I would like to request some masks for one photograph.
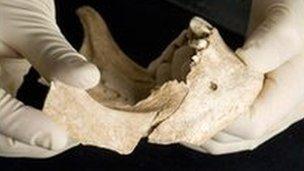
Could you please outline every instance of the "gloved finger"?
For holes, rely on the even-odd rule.
[[[21,58],[21,55],[19,54],[14,50],[7,45],[2,41],[0,39],[0,59],[7,58]]]
[[[208,150],[200,146],[194,145],[187,143],[181,143],[181,145],[182,145],[195,151],[196,151],[204,153],[208,153]]]
[[[31,66],[28,62],[28,61],[24,59],[14,58],[1,58],[0,56],[0,87],[4,89],[7,92],[14,96],[16,95],[18,90],[23,82],[23,79],[24,77],[28,72]]]
[[[219,140],[213,138],[200,146],[195,148],[200,148],[200,151],[204,150],[206,154],[207,153],[210,153],[215,155],[224,154],[234,153],[249,150],[253,150],[265,142],[281,132],[297,121],[303,119],[303,114],[301,113],[294,113],[288,115],[278,123],[272,126],[269,132],[257,139],[249,140],[241,140],[232,142],[228,142],[227,139],[224,142],[223,139]]]
[[[40,158],[45,158],[54,156],[55,155],[59,153],[57,151],[53,151],[43,148],[37,146],[33,146],[14,140],[13,139],[1,134],[0,135],[0,156],[7,157],[21,157]]]
[[[0,156],[7,157],[19,157],[38,158],[47,158],[52,157],[65,151],[78,145],[80,143],[75,141],[71,139],[70,138],[66,148],[59,150],[50,150],[36,146],[32,146],[13,139],[4,135],[0,134]]]
[[[203,149],[208,153],[215,155],[229,154],[243,151],[252,150],[267,140],[268,136],[266,138],[266,135],[261,137],[260,139],[256,139],[248,140],[232,135],[226,132],[223,131],[218,133],[218,134],[199,147]]]
[[[272,126],[271,127],[268,132],[267,131],[264,135],[257,139],[249,140],[242,139],[236,136],[230,134],[224,131],[219,132],[219,133],[205,143],[200,146],[196,146],[184,143],[183,145],[187,147],[200,152],[214,154],[214,155],[234,153],[248,150],[252,150],[256,148],[268,140],[281,132],[287,128],[292,124],[304,118],[304,103],[302,103],[296,107],[294,111],[289,114],[283,119],[279,122]]]
[[[245,140],[229,143],[224,143],[216,141],[212,139],[210,139],[205,143],[200,146],[202,148],[206,150],[208,154],[209,153],[215,155],[229,154],[243,151],[252,150],[254,149],[254,140]]]
[[[279,122],[285,117],[291,113],[300,103],[304,101],[303,96],[304,98],[304,78],[302,75],[304,72],[304,54],[294,57],[294,58],[280,67],[276,70],[268,74],[265,80],[264,86],[262,91],[257,98],[251,109],[250,114],[242,115],[235,120],[233,124],[232,124],[226,128],[226,132],[233,135],[246,139],[255,139],[259,138],[265,134],[272,126]]]
[[[183,143],[181,144],[191,149],[199,152],[206,153],[210,154],[215,155],[229,154],[243,151],[250,150],[254,149],[255,146],[253,145],[254,141],[252,140],[244,140],[236,142],[228,143],[224,143],[216,141],[212,139],[211,139],[199,146]]]
[[[182,144],[187,147],[200,152],[207,153],[215,155],[227,154],[232,153],[248,150],[252,150],[254,147],[254,140],[245,140],[225,132],[226,131],[222,131],[207,141],[203,144],[199,146],[197,146],[189,144]]]
[[[100,77],[100,73],[96,66],[86,61],[84,57],[77,52],[68,42],[63,35],[57,25],[50,8],[54,8],[51,0],[47,1],[34,0],[28,1],[18,1],[18,3],[14,1],[1,1],[0,21],[0,25],[5,27],[5,29],[0,29],[1,39],[12,48],[28,59],[31,64],[39,71],[42,76],[49,80],[59,80],[67,84],[77,87],[86,89],[91,88],[98,84]]]
[[[253,1],[250,29],[249,27],[248,37],[243,47],[237,50],[236,52],[247,65],[262,73],[266,73],[273,70],[287,61],[294,56],[298,55],[304,46],[304,22],[302,19],[302,11],[304,8],[304,1],[296,1],[284,0],[264,2],[260,0]]]
[[[303,119],[304,117],[304,104],[302,101],[299,105],[283,119],[279,122],[272,126],[267,133],[260,138],[256,140],[255,141],[255,145],[257,146],[265,142],[271,138],[287,129],[289,126]]]
[[[213,140],[219,142],[226,143],[237,142],[245,140],[241,138],[234,135],[232,135],[228,133],[224,130],[223,130],[219,132],[214,136],[212,138]]]
[[[0,133],[7,136],[24,143],[34,146],[39,146],[47,149],[54,150],[58,150],[66,147],[67,141],[67,136],[65,131],[60,127],[56,124],[51,121],[47,116],[40,111],[28,106],[23,105],[22,103],[17,100],[13,98],[7,93],[0,89]]]
[[[192,149],[204,152],[204,153],[219,154],[226,154],[255,149],[257,147],[273,137],[286,129],[292,124],[304,118],[304,104],[303,102],[299,105],[291,112],[284,118],[277,123],[270,127],[270,129],[262,136],[257,139],[249,140],[245,140],[230,134],[224,131],[219,132],[219,133],[210,140],[200,146],[191,147]]]
[[[239,137],[234,136],[229,134],[224,131],[222,131],[218,133],[213,137],[209,140],[203,144],[199,146],[189,144],[185,143],[181,143],[185,146],[196,151],[202,152],[204,153],[208,153],[216,155],[230,153],[246,150],[248,150],[250,146],[252,141],[245,140]]]

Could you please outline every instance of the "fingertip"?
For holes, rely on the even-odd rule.
[[[53,126],[53,128],[42,132],[38,133],[36,138],[35,139],[35,144],[44,148],[51,150],[57,151],[65,148],[67,144],[68,140],[68,136],[67,136],[66,132],[57,126]]]
[[[24,115],[28,115],[27,119],[28,118],[30,118],[31,126],[24,125],[24,129],[25,127],[27,129],[25,134],[30,138],[29,143],[30,145],[39,146],[46,149],[55,151],[63,149],[67,146],[68,138],[68,136],[65,130],[65,129],[58,125],[54,122],[45,114],[40,111],[30,107],[25,107],[23,111]],[[19,122],[25,122],[25,120],[20,119]],[[25,139],[27,139],[26,136]]]
[[[5,135],[10,137],[18,141],[28,144],[28,145],[41,147],[45,149],[52,150],[59,150],[65,148],[67,144],[68,140],[68,136],[64,128],[58,125],[54,122],[45,114],[40,111],[28,106],[22,106],[17,107],[17,110],[8,113],[8,115],[3,117],[1,122],[2,126],[0,131]]]
[[[94,87],[99,83],[101,75],[99,70],[96,65],[93,64],[86,61],[81,58],[77,57],[71,57],[68,59],[63,59],[59,61],[56,67],[53,71],[52,80],[58,80],[64,83],[72,86],[75,87],[83,89],[89,89]]]
[[[25,158],[23,157],[30,158],[47,158],[52,157],[62,152],[63,151],[54,151],[39,147],[30,145],[13,139],[4,135],[0,134],[0,156],[5,157],[14,157],[12,158],[20,157]]]
[[[100,72],[96,65],[95,65],[91,63],[87,63],[84,67],[81,72],[81,78],[82,78],[87,81],[83,82],[82,87],[79,88],[88,89],[95,87],[99,83],[101,76]]]

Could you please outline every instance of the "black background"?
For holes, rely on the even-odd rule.
[[[286,131],[272,139],[252,152],[245,152],[234,154],[218,156],[207,155],[190,150],[179,145],[174,145],[164,146],[149,144],[143,139],[133,153],[127,156],[122,156],[110,151],[98,148],[85,146],[78,146],[59,155],[48,159],[18,159],[0,158],[0,170],[85,170],[102,170],[119,169],[150,170],[154,169],[165,170],[280,170],[304,170],[304,122],[303,121],[294,125]],[[196,14],[181,9],[161,0],[74,0],[70,1],[56,0],[58,23],[66,37],[77,50],[82,43],[83,31],[77,16],[75,14],[75,10],[82,5],[88,5],[92,6],[100,12],[108,24],[115,39],[123,50],[135,61],[144,66],[159,55],[163,50],[187,25],[192,16]],[[44,97],[47,92],[47,88],[36,83],[38,75],[33,69],[27,76],[25,83],[18,94],[18,98],[30,105],[40,108],[42,107]],[[220,28],[222,34],[226,42],[234,49],[242,44],[243,38],[224,29]]]

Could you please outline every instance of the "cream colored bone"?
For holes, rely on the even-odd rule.
[[[247,112],[261,88],[264,76],[248,69],[223,42],[217,30],[203,20],[195,17],[190,24],[190,28],[182,33],[164,52],[161,57],[152,62],[148,69],[138,66],[125,55],[114,42],[102,18],[92,9],[88,7],[83,7],[78,12],[85,29],[85,38],[81,53],[98,66],[102,74],[102,80],[96,88],[87,92],[58,82],[52,83],[51,88],[44,106],[44,111],[56,122],[66,128],[71,137],[85,144],[94,145],[117,151],[122,154],[130,154],[141,138],[147,136],[150,142],[164,144],[183,142],[190,144],[201,144],[230,123],[239,115]]]
[[[133,151],[139,140],[143,137],[147,135],[154,122],[156,117],[158,122],[166,118],[168,114],[173,113],[185,96],[186,90],[183,83],[179,83],[176,81],[169,81],[154,90],[150,86],[155,84],[152,74],[138,66],[124,55],[113,41],[101,17],[94,11],[90,8],[86,7],[79,10],[78,13],[84,26],[85,32],[85,40],[81,52],[99,67],[102,73],[102,79],[99,86],[88,92],[59,83],[61,82],[52,83],[49,93],[44,106],[44,111],[59,124],[67,129],[71,137],[79,141],[84,144],[94,145],[117,151],[122,154],[128,154]],[[139,100],[136,98],[142,96],[142,93],[147,94],[145,98],[133,105],[133,103]],[[146,91],[146,87],[151,88]],[[131,93],[130,97],[126,94]],[[132,69],[128,68],[129,64]],[[121,60],[126,62],[118,62]],[[128,91],[124,91],[126,87]]]
[[[178,143],[182,142],[184,143],[198,145],[203,143],[232,122],[238,115],[248,113],[251,105],[262,87],[264,76],[260,73],[248,69],[225,44],[221,38],[217,30],[200,18],[193,18],[190,24],[189,46],[196,50],[196,54],[192,56],[191,69],[186,78],[186,85],[189,90],[185,98],[177,110],[171,116],[156,127],[149,136],[149,141],[155,143],[163,144]]]

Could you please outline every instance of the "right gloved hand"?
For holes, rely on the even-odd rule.
[[[205,143],[196,147],[188,146],[196,150],[213,154],[225,154],[254,149],[263,143],[272,138],[287,128],[292,124],[304,118],[304,93],[303,89],[304,85],[304,22],[303,18],[304,0],[253,0],[251,16],[247,38],[243,47],[235,51],[248,67],[265,74],[265,78],[263,88],[259,95],[252,106],[250,113],[241,115],[230,125]]]
[[[60,31],[55,19],[55,9],[53,0],[0,0],[0,65],[7,59],[17,58],[22,62],[24,57],[43,77],[50,81],[57,80],[73,86],[85,89],[91,88],[98,84],[100,78],[100,74],[96,66],[87,62],[84,57],[77,53],[67,41]],[[66,149],[68,139],[64,130],[54,123],[40,111],[25,105],[12,97],[8,92],[13,93],[10,89],[10,85],[7,81],[12,81],[9,75],[22,73],[8,73],[0,66],[0,77],[7,82],[0,82],[0,156],[13,157],[50,157]]]

